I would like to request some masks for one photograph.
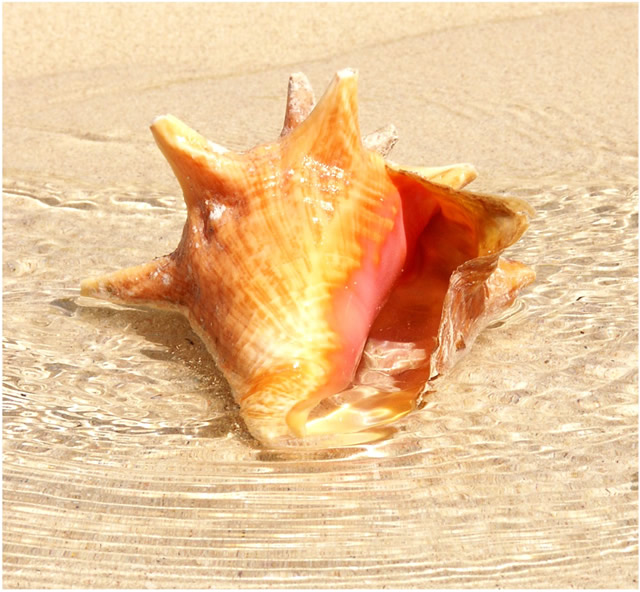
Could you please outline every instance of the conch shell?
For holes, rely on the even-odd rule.
[[[449,369],[491,319],[511,304],[520,289],[534,280],[534,273],[525,265],[499,257],[501,252],[520,238],[533,211],[525,201],[460,191],[476,174],[470,164],[431,168],[399,166],[383,158],[395,141],[395,130],[390,126],[362,140],[358,124],[356,71],[346,69],[338,72],[315,108],[312,90],[303,74],[291,75],[284,128],[278,140],[238,154],[212,143],[174,117],[157,117],[150,129],[180,183],[187,207],[187,220],[177,250],[153,262],[82,282],[81,293],[125,304],[149,305],[176,310],[186,315],[228,381],[248,428],[255,438],[269,446],[350,444],[369,441],[383,433],[379,429],[414,409],[429,379]]]

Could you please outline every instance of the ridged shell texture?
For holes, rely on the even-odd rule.
[[[392,125],[361,139],[358,123],[355,71],[340,70],[316,106],[308,80],[301,74],[291,75],[283,132],[276,141],[239,154],[212,143],[172,116],[157,117],[150,128],[180,183],[188,211],[181,241],[174,252],[147,264],[83,282],[82,293],[119,302],[172,308],[185,314],[227,378],[250,432],[267,446],[331,446],[367,442],[387,435],[385,426],[414,409],[430,378],[449,369],[491,319],[512,303],[519,290],[534,279],[533,271],[521,264],[501,259],[500,252],[522,236],[532,209],[522,200],[481,195],[460,190],[476,176],[472,166],[463,164],[440,167],[401,167],[384,159],[397,139]]]

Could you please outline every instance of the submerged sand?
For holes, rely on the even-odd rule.
[[[3,6],[3,174],[4,463],[3,566],[5,587],[335,587],[637,587],[637,6],[632,4],[446,4],[7,4]],[[288,74],[304,70],[319,95],[335,71],[347,66],[360,70],[360,122],[364,133],[394,122],[401,136],[391,158],[406,164],[474,163],[480,172],[477,189],[526,197],[539,213],[513,255],[537,268],[538,281],[509,314],[481,336],[472,353],[390,440],[370,447],[293,455],[264,452],[246,433],[207,354],[181,318],[99,305],[78,297],[83,277],[146,261],[176,247],[184,218],[178,186],[147,130],[155,115],[171,112],[215,142],[237,151],[276,137],[281,127]]]

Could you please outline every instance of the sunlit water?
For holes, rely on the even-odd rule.
[[[535,267],[537,279],[511,309],[482,333],[468,356],[447,376],[436,381],[422,408],[398,423],[390,438],[372,445],[321,451],[281,452],[265,450],[247,434],[223,379],[198,339],[179,315],[120,307],[79,297],[78,283],[83,277],[142,262],[171,251],[179,241],[185,208],[175,195],[145,194],[136,189],[72,187],[54,179],[4,179],[4,585],[20,586],[25,572],[30,586],[328,587],[477,586],[577,586],[594,581],[589,569],[595,560],[608,574],[610,586],[630,584],[627,575],[637,558],[637,284],[637,187],[627,184],[509,186],[503,192],[527,198],[538,212],[529,231],[509,254]]]

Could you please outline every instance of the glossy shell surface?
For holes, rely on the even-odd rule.
[[[141,304],[174,309],[185,314],[225,375],[251,434],[267,446],[331,446],[371,441],[386,435],[385,426],[414,409],[430,379],[450,368],[488,322],[512,303],[519,290],[535,279],[531,269],[499,256],[525,232],[532,210],[523,200],[476,194],[461,189],[476,176],[472,166],[463,164],[440,167],[403,167],[384,159],[397,139],[392,125],[362,139],[358,125],[356,72],[348,69],[339,71],[316,106],[309,82],[300,73],[291,76],[283,131],[277,140],[238,154],[212,143],[172,116],[159,117],[152,123],[152,133],[181,185],[187,207],[187,220],[176,251],[144,265],[83,281],[81,293],[127,304]]]

